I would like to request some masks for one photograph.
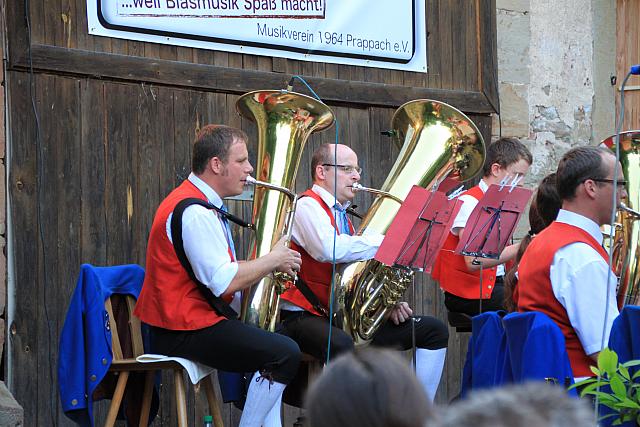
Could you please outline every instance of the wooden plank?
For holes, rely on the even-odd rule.
[[[26,2],[19,1],[12,3],[12,7],[4,7],[3,11],[5,14],[5,35],[8,48],[4,53],[9,60],[20,57],[26,57],[29,44],[29,36],[28,27],[32,27],[31,20],[31,14],[27,15],[25,11]],[[29,16],[28,26],[25,22],[25,16]]]
[[[106,264],[107,233],[105,199],[105,189],[106,161],[105,156],[106,142],[106,122],[104,94],[104,83],[93,80],[82,80],[81,85],[81,103],[82,107],[80,111],[82,164],[80,181],[82,190],[80,198],[81,232],[81,257],[84,262],[100,265]]]
[[[481,90],[485,95],[487,100],[498,114],[500,110],[500,103],[498,91],[498,82],[497,41],[496,4],[495,0],[479,1],[479,31],[480,29],[479,55],[481,66],[479,69],[481,86]]]
[[[15,297],[19,304],[14,305],[14,319],[11,327],[11,365],[8,370],[9,375],[8,383],[15,398],[23,407],[25,425],[38,425],[38,396],[34,391],[40,387],[45,388],[49,387],[43,379],[33,374],[38,371],[37,357],[38,349],[38,324],[45,321],[39,317],[41,302],[37,297],[42,277],[39,263],[41,250],[38,218],[37,183],[38,146],[36,124],[31,104],[31,93],[27,74],[7,72],[6,76],[9,90],[14,101],[9,108],[9,118],[11,137],[11,161],[9,171],[9,195],[12,201],[12,209],[10,213],[14,230],[20,230],[13,236],[14,261],[17,284],[15,288]],[[46,419],[52,419],[52,414]]]
[[[96,76],[141,82],[165,84],[205,90],[218,90],[238,94],[267,87],[272,88],[284,87],[288,79],[281,74],[263,71],[240,70],[222,67],[188,64],[172,61],[158,60],[154,61],[126,56],[70,50],[53,47],[34,46],[33,51],[34,67],[39,70],[59,73]],[[380,84],[311,77],[307,80],[323,100],[358,105],[372,105],[396,107],[409,100],[419,98],[435,98],[451,104],[464,111],[483,113],[493,112],[484,95],[478,92],[471,92],[404,87],[401,82],[394,84]],[[11,65],[16,68],[28,69],[28,61],[23,57]],[[389,72],[391,77],[399,81],[402,77],[402,73]]]
[[[465,88],[466,84],[466,77],[468,62],[466,44],[466,35],[469,30],[467,22],[466,9],[465,5],[471,2],[467,0],[450,0],[450,10],[454,11],[450,16],[450,28],[446,28],[451,35],[451,88]]]
[[[441,29],[439,18],[440,0],[427,0],[426,9],[427,43],[427,79],[428,87],[433,88],[442,88],[441,63],[441,58],[442,54],[441,49],[442,44],[440,31]]]
[[[440,43],[438,44],[440,51],[440,65],[441,87],[444,89],[454,89],[453,73],[454,75],[453,62],[454,51],[460,47],[453,45],[452,33],[456,33],[459,29],[452,26],[452,14],[455,14],[451,7],[454,0],[440,0],[440,5],[438,9],[439,14],[438,18],[440,23]]]

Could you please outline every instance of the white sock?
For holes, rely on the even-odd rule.
[[[271,382],[267,378],[262,378],[257,371],[253,376],[247,393],[247,397],[241,417],[239,427],[260,427],[263,425],[270,427],[281,427],[281,423],[278,415],[278,424],[266,424],[266,419],[268,414],[277,402],[281,400],[286,385],[275,381]]]
[[[263,427],[281,427],[282,425],[281,415],[282,397],[282,392],[273,406],[267,414],[263,423]]]
[[[416,348],[416,375],[419,381],[422,385],[430,401],[433,402],[440,382],[445,362],[446,348],[432,350],[420,348]]]

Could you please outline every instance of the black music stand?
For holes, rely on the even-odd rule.
[[[532,194],[532,190],[514,186],[519,181],[517,177],[506,186],[506,179],[499,185],[491,185],[471,214],[457,247],[455,253],[466,256],[474,256],[476,263],[480,265],[479,313],[482,313],[482,263],[476,258],[483,258],[498,259],[515,231],[516,226]]]

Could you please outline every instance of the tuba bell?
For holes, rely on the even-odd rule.
[[[255,232],[249,247],[248,260],[256,259],[268,253],[283,234],[287,234],[286,226],[291,227],[290,223],[294,213],[296,198],[292,188],[306,141],[311,133],[328,128],[333,124],[334,116],[330,108],[316,99],[297,93],[275,90],[262,90],[248,93],[239,98],[236,104],[237,113],[257,124],[258,144],[255,172],[257,180],[247,180],[255,185],[252,219],[255,226]],[[241,318],[245,322],[267,330],[274,331],[280,295],[283,291],[281,278],[268,276],[243,292]]]
[[[637,210],[640,206],[640,130],[622,132],[619,139],[620,147],[620,160],[624,177],[627,182],[626,188],[627,198],[618,208],[612,246],[606,250],[612,251],[612,269],[619,280],[617,299],[619,309],[628,304],[633,305],[640,305],[640,220],[640,214]],[[601,144],[615,152],[615,135],[605,139]],[[605,248],[608,244],[610,239],[605,239]],[[609,230],[605,230],[605,234],[609,234]]]
[[[474,123],[464,114],[450,105],[435,100],[415,100],[402,105],[395,113],[392,119],[392,135],[401,148],[398,158],[368,211],[363,218],[358,231],[359,235],[371,232],[385,234],[400,207],[398,200],[403,201],[414,184],[431,190],[446,178],[451,178],[462,182],[472,178],[482,169],[485,156],[484,140]],[[388,266],[373,259],[349,264],[336,281],[335,300],[337,307],[335,321],[359,344],[366,344],[386,319],[413,280],[413,271],[406,269]]]

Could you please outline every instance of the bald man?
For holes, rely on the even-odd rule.
[[[338,272],[345,263],[368,260],[374,257],[384,237],[380,234],[354,235],[354,228],[345,211],[351,203],[355,194],[350,186],[360,180],[362,170],[358,164],[358,157],[352,149],[344,145],[323,144],[314,152],[311,164],[313,186],[302,194],[298,202],[292,233],[292,248],[302,255],[302,266],[297,278],[303,284],[284,292],[281,316],[284,334],[290,337],[298,343],[302,351],[322,360],[326,359],[328,338],[331,334],[330,358],[351,350],[354,346],[352,338],[341,329],[330,325],[327,316],[334,261]],[[433,399],[439,383],[444,363],[448,338],[448,328],[437,318],[425,316],[414,316],[416,328],[417,363],[417,374],[428,396]],[[396,348],[406,350],[412,347],[412,322],[406,321],[412,317],[412,310],[406,302],[400,302],[393,310],[388,321],[375,334],[372,345]],[[305,285],[313,295],[309,298],[298,288]]]

